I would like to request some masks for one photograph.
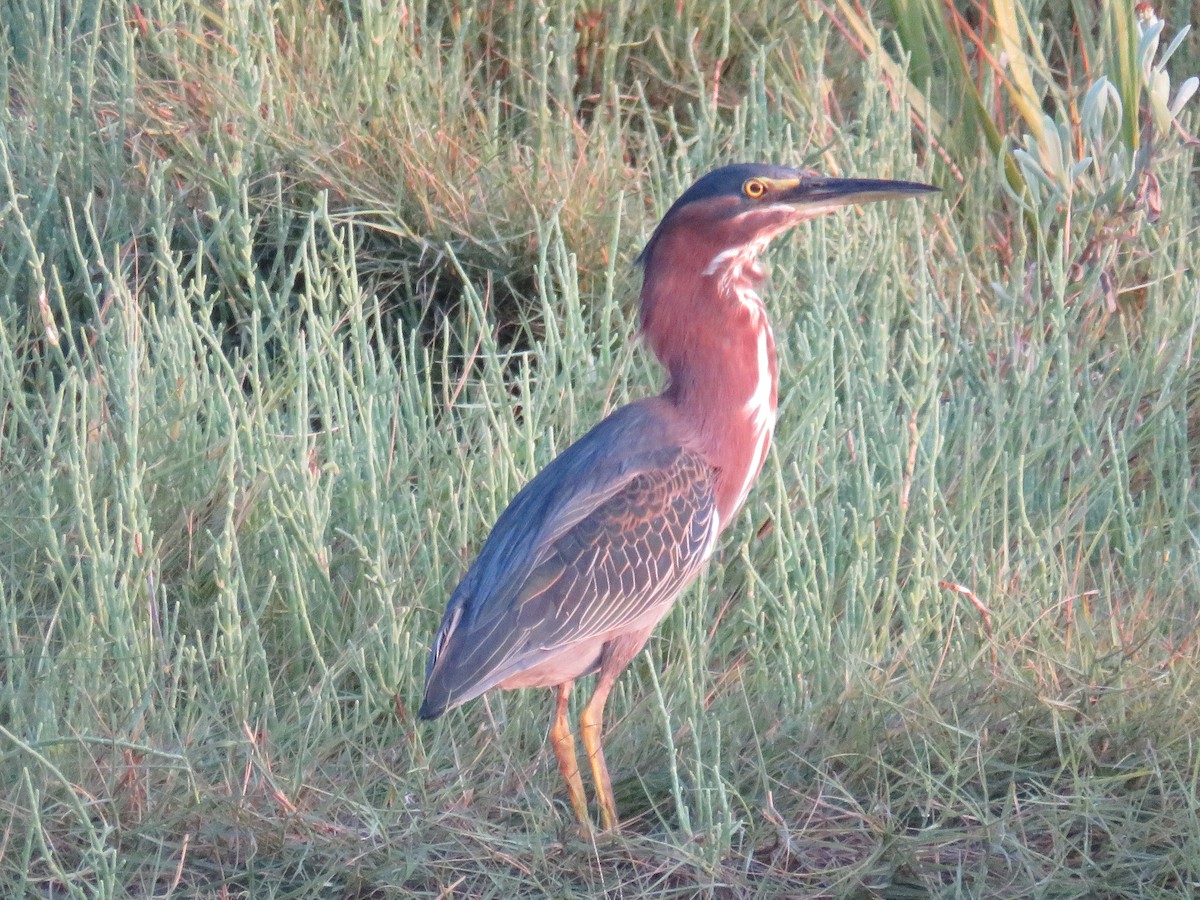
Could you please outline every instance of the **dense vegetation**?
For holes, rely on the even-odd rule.
[[[1121,897],[1192,896],[1200,883],[1200,515],[1200,398],[1195,81],[1200,52],[1183,0],[1153,16],[1127,2],[953,4],[907,0],[864,10],[846,1],[703,4],[308,2],[6,0],[0,23],[0,895],[18,897],[327,897],[587,895]],[[778,439],[758,487],[707,573],[679,604],[613,693],[607,749],[625,825],[617,835],[578,834],[545,739],[551,698],[540,690],[490,696],[431,724],[414,722],[429,641],[450,590],[506,500],[545,462],[614,405],[656,389],[662,377],[636,341],[637,251],[668,204],[701,171],[737,159],[938,182],[943,198],[846,212],[803,226],[769,252],[783,382]]]

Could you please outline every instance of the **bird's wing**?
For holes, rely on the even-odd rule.
[[[717,530],[712,468],[697,452],[682,445],[647,407],[636,404],[614,413],[556,459],[517,495],[498,521],[479,556],[452,596],[431,654],[423,714],[436,715],[581,642],[653,623],[695,574],[713,547]]]

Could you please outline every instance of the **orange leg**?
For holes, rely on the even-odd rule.
[[[615,830],[618,824],[615,800],[601,742],[604,708],[610,692],[618,677],[643,646],[653,626],[643,630],[620,636],[606,645],[604,649],[594,693],[582,711],[580,719],[581,736],[589,761],[595,785],[603,830]]]
[[[581,737],[591,766],[600,812],[602,828],[607,831],[616,828],[617,818],[615,800],[601,742],[603,713],[606,700],[619,672],[606,668],[601,671],[594,693],[580,715]]]
[[[549,737],[568,791],[570,801],[577,818],[583,827],[590,830],[591,822],[587,807],[587,803],[576,757],[574,741],[567,716],[568,701],[573,682],[568,681],[558,686],[555,716],[549,733]]]

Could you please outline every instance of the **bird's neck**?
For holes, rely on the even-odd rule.
[[[715,254],[712,261],[695,267],[696,276],[680,277],[678,270],[663,277],[648,275],[642,289],[643,329],[652,350],[669,372],[670,382],[663,395],[693,431],[698,445],[717,471],[717,504],[720,529],[724,529],[741,507],[766,458],[774,428],[778,390],[778,369],[774,336],[764,305],[757,292],[763,274],[754,261],[756,247],[739,256]]]

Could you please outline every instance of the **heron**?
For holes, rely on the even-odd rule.
[[[734,164],[715,169],[697,180],[667,211],[641,253],[640,332],[668,375],[662,393],[619,407],[556,457],[518,492],[496,521],[480,552],[450,597],[429,656],[420,718],[432,719],[495,688],[551,687],[557,694],[549,736],[575,817],[586,830],[592,826],[568,712],[569,697],[575,680],[598,672],[592,694],[579,715],[579,733],[591,772],[602,830],[617,828],[617,810],[601,740],[605,704],[616,681],[681,594],[696,577],[741,509],[766,459],[775,426],[779,380],[775,338],[760,288],[766,276],[758,259],[771,240],[804,220],[853,204],[926,195],[938,189],[922,182],[824,176],[812,171],[762,164]]]

